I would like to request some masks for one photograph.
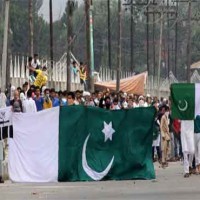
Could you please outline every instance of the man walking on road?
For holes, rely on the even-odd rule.
[[[200,174],[200,115],[197,115],[197,116],[194,122],[194,131],[195,135],[194,133],[195,147],[195,162],[196,170],[196,174]]]
[[[194,121],[192,120],[182,120],[181,123],[181,136],[182,148],[184,159],[184,171],[185,175],[184,176],[185,178],[189,178],[190,174],[190,169],[192,169],[192,164],[194,156],[195,149],[194,134]]]
[[[169,107],[165,105],[164,107],[165,111],[164,115],[162,116],[161,121],[160,127],[162,140],[161,139],[162,155],[162,167],[164,168],[168,166],[167,159],[169,153],[170,147],[169,148],[170,144],[170,140],[169,125]]]

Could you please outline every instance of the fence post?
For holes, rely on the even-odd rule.
[[[13,58],[11,54],[10,59],[10,78],[13,78],[13,59],[11,58]]]

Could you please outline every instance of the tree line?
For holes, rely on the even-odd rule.
[[[147,67],[147,26],[145,10],[145,6],[134,6],[134,12],[131,16],[130,7],[121,6],[123,10],[122,15],[122,70],[131,70],[131,56],[133,56],[134,64],[134,71],[139,72],[145,71]],[[179,5],[178,18],[174,16],[165,16],[164,22],[161,75],[166,78],[169,65],[173,72],[177,71],[177,79],[184,79],[186,74],[185,68],[187,63],[186,58],[187,36],[187,3],[183,3]],[[29,18],[28,1],[11,1],[9,27],[9,52],[13,54],[20,54],[28,56],[29,44]],[[108,67],[108,14],[107,1],[93,0],[94,35],[95,70],[99,70],[100,67]],[[39,54],[40,58],[49,59],[49,43],[50,39],[49,32],[49,23],[45,21],[41,15],[39,15],[39,11],[42,5],[43,1],[39,0],[33,0],[34,45],[34,52]],[[78,60],[82,61],[86,61],[86,36],[84,4],[76,4],[73,16],[73,30],[74,36],[73,49],[73,53]],[[155,21],[153,24],[153,15],[149,14],[149,62],[150,64],[149,71],[152,75],[157,72],[158,62],[160,23],[159,15],[155,15]],[[67,7],[61,18],[53,23],[54,58],[57,62],[67,49]],[[116,0],[111,0],[110,12],[111,14],[111,36],[112,40],[111,45],[112,54],[111,58],[112,64],[112,69],[116,69],[117,64],[118,18],[118,9]],[[200,7],[200,1],[193,4],[192,10],[194,20],[192,20],[192,62],[198,61],[200,56],[200,31],[198,19],[198,11]],[[4,28],[3,23],[4,16],[3,1],[0,1],[0,49],[2,49],[3,33]],[[134,55],[131,55],[130,34],[130,27],[131,17],[134,17]],[[175,69],[175,45],[177,41],[177,69]],[[178,28],[178,38],[175,37],[175,33],[176,21]],[[170,62],[167,64],[168,56],[170,57]],[[166,25],[169,19],[169,26]],[[153,34],[156,39],[153,41]],[[155,53],[153,50],[153,45],[155,48]],[[167,34],[169,28],[169,35]]]

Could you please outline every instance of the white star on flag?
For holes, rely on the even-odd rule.
[[[112,127],[112,123],[111,121],[108,125],[105,121],[104,124],[104,129],[101,131],[104,133],[105,137],[105,143],[109,138],[112,142],[112,136],[115,131]]]

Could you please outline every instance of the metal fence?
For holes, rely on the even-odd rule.
[[[58,62],[53,62],[53,68],[51,71],[50,65],[50,61],[45,60],[41,60],[41,66],[46,65],[48,69],[49,79],[48,85],[53,87],[57,90],[65,90],[67,83],[67,53],[65,53]],[[29,79],[29,70],[26,66],[28,62],[28,56],[12,55],[10,58],[10,76],[11,84],[17,86],[22,86],[23,83]],[[171,71],[168,78],[160,78],[160,84],[158,88],[157,81],[157,77],[149,76],[147,77],[147,81],[145,87],[145,92],[154,96],[159,96],[168,97],[170,93],[170,86],[172,83],[176,83],[180,82],[174,75]],[[98,81],[107,81],[116,80],[117,75],[117,71],[106,67],[100,67],[99,72],[94,72],[95,80]],[[75,74],[71,69],[71,87],[74,91],[78,89],[83,90],[83,86],[80,83],[80,78],[79,73]],[[200,83],[200,76],[197,70],[192,73],[191,78],[191,83]],[[120,72],[120,77],[121,79],[130,77],[134,75],[132,72],[124,70]],[[72,59],[77,61],[73,54],[70,55]]]
[[[58,62],[54,62],[53,65],[53,69],[50,68],[50,61],[45,60],[41,60],[41,64],[42,66],[46,65],[48,70],[48,75],[49,79],[48,82],[48,86],[51,86],[58,90],[64,90],[66,89],[67,81],[67,59],[65,54]],[[28,62],[28,57],[24,56],[16,55],[12,55],[14,56],[10,56],[10,80],[12,85],[18,86],[22,86],[23,83],[29,79],[29,70],[26,66]],[[79,73],[76,74],[71,71],[71,86],[72,90],[82,89],[83,88],[80,83],[80,78]]]

